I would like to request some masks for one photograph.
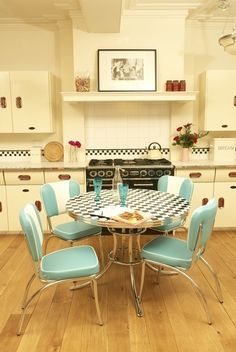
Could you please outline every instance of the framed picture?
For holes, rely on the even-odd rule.
[[[125,91],[156,91],[156,50],[152,49],[134,49],[130,50],[124,49],[98,49],[98,91],[122,92]]]

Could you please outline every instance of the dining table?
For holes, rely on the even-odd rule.
[[[140,240],[140,235],[145,233],[147,229],[156,228],[170,222],[186,218],[190,208],[190,204],[186,199],[170,193],[157,191],[158,190],[140,189],[137,188],[133,189],[129,189],[125,206],[121,206],[119,196],[116,190],[101,189],[99,201],[93,191],[82,193],[80,195],[68,200],[66,206],[68,213],[76,220],[106,228],[113,237],[113,246],[108,255],[108,260],[105,266],[98,275],[100,277],[109,269],[112,264],[117,264],[129,267],[131,287],[136,313],[139,317],[143,316],[143,312],[137,292],[134,267],[142,263]],[[135,211],[142,215],[143,220],[136,223],[125,222],[120,219],[119,215],[125,212],[131,213]],[[124,245],[126,238],[128,242],[127,246]],[[122,242],[118,248],[118,242]]]

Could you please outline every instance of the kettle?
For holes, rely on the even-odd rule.
[[[160,144],[156,142],[153,142],[148,146],[147,151],[147,158],[150,159],[158,159],[162,158],[161,150],[161,146]]]

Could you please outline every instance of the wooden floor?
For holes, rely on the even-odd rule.
[[[192,275],[202,288],[207,299],[213,322],[210,327],[206,322],[206,318],[197,296],[190,283],[180,276],[161,276],[159,286],[155,282],[155,273],[148,269],[143,294],[142,306],[145,314],[142,318],[136,316],[131,295],[128,267],[112,265],[108,272],[99,280],[99,299],[104,322],[104,326],[100,327],[97,323],[94,301],[89,288],[71,291],[69,283],[50,288],[42,293],[40,297],[29,307],[24,335],[17,337],[16,332],[17,325],[20,315],[20,304],[26,283],[32,272],[31,261],[23,237],[19,235],[0,235],[0,352],[72,352],[77,351],[88,352],[149,352],[153,351],[188,352],[236,352],[236,232],[220,231],[213,234],[205,256],[218,273],[222,286],[224,301],[222,305],[217,301],[212,288],[213,280],[200,262],[192,271]],[[53,239],[48,246],[50,250],[61,247],[63,242]],[[110,236],[103,236],[104,245],[107,252],[112,244]],[[96,239],[89,242],[96,246]],[[136,273],[139,277],[139,267]],[[151,237],[147,236],[144,241]]]

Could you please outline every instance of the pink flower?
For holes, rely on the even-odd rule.
[[[81,143],[77,140],[77,141],[70,140],[68,143],[69,145],[75,147],[76,148],[80,148],[81,147]]]
[[[182,130],[182,127],[179,127],[175,130],[179,132]]]

